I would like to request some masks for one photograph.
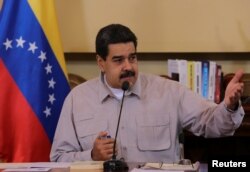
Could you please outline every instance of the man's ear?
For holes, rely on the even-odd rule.
[[[102,73],[106,72],[105,71],[104,68],[104,64],[105,62],[103,58],[101,56],[97,55],[96,54],[96,58],[98,66]]]

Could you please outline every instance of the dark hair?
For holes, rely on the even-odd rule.
[[[134,33],[127,27],[120,24],[110,24],[110,25],[103,27],[98,33],[96,37],[96,53],[100,56],[105,60],[109,52],[108,51],[108,46],[109,44],[122,43],[133,42],[136,50],[137,44],[137,39]]]

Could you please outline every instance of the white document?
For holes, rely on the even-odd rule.
[[[46,172],[50,170],[51,168],[40,167],[37,167],[33,168],[12,168],[3,170],[3,172]]]
[[[164,164],[158,163],[147,163],[141,168],[136,168],[131,171],[132,172],[180,172],[189,171],[198,172],[199,170],[200,163],[198,162],[195,163],[190,165],[187,165],[174,164],[170,164],[162,163]]]
[[[36,162],[34,163],[0,163],[0,169],[20,169],[37,168],[65,168],[70,167],[71,163],[57,162]]]

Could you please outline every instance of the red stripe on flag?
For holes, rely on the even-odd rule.
[[[49,161],[49,156],[51,145],[50,141],[40,123],[38,119],[13,79],[0,58],[0,161],[11,162],[26,162],[45,161]]]

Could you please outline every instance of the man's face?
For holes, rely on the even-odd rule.
[[[122,84],[124,81],[128,81],[130,84],[130,86],[134,85],[137,79],[138,75],[138,68],[136,52],[133,42],[129,42],[127,43],[121,43],[111,44],[107,47],[109,48],[109,53],[106,59],[106,61],[104,61],[101,57],[97,56],[97,61],[98,65],[101,70],[101,71],[105,73],[107,82],[111,87],[116,88],[121,88]]]

